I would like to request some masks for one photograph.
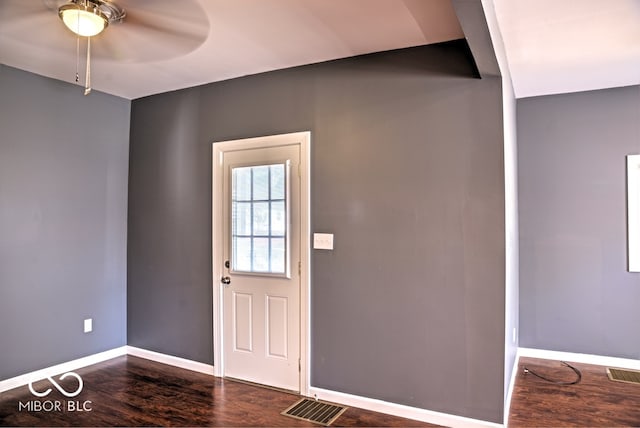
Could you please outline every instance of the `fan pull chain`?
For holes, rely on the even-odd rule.
[[[88,95],[91,91],[90,72],[91,74],[90,67],[90,62],[91,44],[90,42],[91,38],[87,36],[87,59],[86,70],[85,85],[84,96]]]
[[[78,14],[77,17],[77,22],[76,41],[76,69],[75,82],[79,84],[79,65],[80,43],[80,37],[79,33],[80,23],[80,14]]]
[[[75,82],[79,84],[79,59],[80,41],[80,37],[81,36],[77,35],[76,40],[76,65]]]

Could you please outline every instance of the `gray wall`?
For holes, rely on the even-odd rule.
[[[640,91],[638,86],[565,95],[549,96],[519,100],[517,108],[519,156],[520,260],[520,345],[525,347],[639,359],[640,355],[640,336],[636,333],[640,321],[640,275],[627,272],[626,237],[626,155],[640,153]]]
[[[184,90],[133,102],[131,138],[129,187],[128,290],[127,297],[128,345],[212,364],[213,360],[212,305],[211,216],[211,143],[199,137],[202,116],[207,121],[208,110],[201,110],[198,90]]]
[[[126,344],[126,225],[130,101],[96,92],[84,98],[82,88],[0,65],[0,207],[0,380]],[[83,334],[83,319],[93,317],[94,332]]]
[[[312,230],[335,233],[335,251],[312,254],[311,383],[315,386],[478,419],[502,422],[503,400],[505,278],[504,191],[501,78],[476,79],[466,44],[461,41],[348,59],[247,77],[133,101],[132,110],[129,216],[128,344],[212,364],[211,191],[211,141],[311,130]]]

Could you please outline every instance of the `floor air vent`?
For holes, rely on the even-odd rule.
[[[610,380],[615,381],[623,382],[640,384],[640,371],[624,369],[614,368],[607,367],[607,374]]]
[[[286,410],[282,412],[283,415],[328,426],[336,420],[347,408],[347,407],[337,405],[307,398],[303,398],[294,404]]]

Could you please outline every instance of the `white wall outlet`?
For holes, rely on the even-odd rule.
[[[333,250],[333,241],[334,235],[325,233],[314,233],[313,248],[316,249],[322,249]]]
[[[92,331],[92,319],[90,318],[84,320],[84,333],[88,333]]]

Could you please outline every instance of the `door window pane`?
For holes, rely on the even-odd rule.
[[[271,198],[276,199],[285,199],[285,170],[282,165],[271,165],[270,169],[271,191]]]
[[[235,184],[232,191],[233,195],[232,196],[234,200],[239,201],[251,201],[251,170],[247,168],[239,168],[234,171],[234,180]]]
[[[270,215],[269,208],[269,202],[253,202],[253,227],[252,236],[268,236],[270,223],[269,219]]]
[[[253,241],[254,245],[253,252],[254,257],[253,260],[253,272],[270,272],[269,266],[270,262],[269,251],[269,238],[254,238]]]
[[[271,270],[275,272],[283,272],[285,268],[285,238],[271,238]]]
[[[233,223],[234,228],[233,233],[234,236],[251,236],[251,223],[252,219],[251,214],[252,204],[245,202],[237,202],[234,206],[234,211],[233,215],[235,220]]]
[[[270,168],[267,166],[259,166],[255,167],[252,167],[253,181],[253,188],[252,199],[255,200],[263,200],[261,201],[269,200],[269,195],[270,185],[269,178]]]
[[[242,271],[247,271],[251,270],[251,238],[243,237],[233,237],[233,253],[232,257],[237,270]]]
[[[286,220],[286,216],[285,205],[284,201],[272,201],[271,204],[271,220],[270,224],[271,228],[271,236],[285,236]]]
[[[231,235],[231,271],[242,273],[255,273],[287,275],[289,262],[287,253],[288,225],[287,200],[286,200],[288,181],[286,163],[232,168]]]

